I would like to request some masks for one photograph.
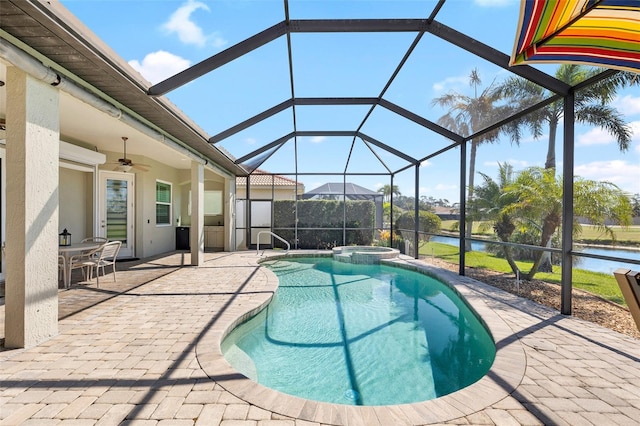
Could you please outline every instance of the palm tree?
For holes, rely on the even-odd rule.
[[[507,163],[499,164],[498,180],[496,181],[488,175],[481,173],[480,174],[485,181],[476,188],[473,201],[471,205],[471,210],[473,217],[490,222],[494,231],[500,240],[504,242],[509,242],[511,236],[516,228],[513,217],[505,211],[506,208],[517,201],[514,193],[507,192],[507,188],[514,184],[514,177],[513,166]],[[502,246],[505,256],[513,271],[517,269],[512,255],[510,246]]]
[[[623,116],[619,111],[609,105],[615,99],[618,89],[637,83],[637,74],[628,72],[618,72],[612,76],[577,92],[575,98],[575,120],[580,123],[600,127],[604,129],[615,138],[621,151],[626,151],[631,141],[632,131],[629,125],[624,121]],[[544,124],[548,125],[549,133],[545,168],[556,168],[555,154],[556,148],[556,138],[558,126],[564,115],[563,101],[559,100],[535,112],[524,117],[520,123],[529,126],[535,138],[542,136]],[[549,92],[528,80],[518,77],[511,77],[502,83],[498,89],[502,95],[510,99],[516,109],[521,110],[550,96]],[[601,69],[575,64],[562,64],[556,72],[555,78],[573,86],[600,73]]]
[[[540,247],[546,247],[557,229],[562,225],[562,176],[555,176],[555,170],[533,167],[521,171],[512,184],[504,188],[505,194],[518,201],[507,205],[501,211],[511,222],[516,221],[523,226],[534,226],[540,229]],[[612,183],[589,180],[574,177],[574,217],[585,217],[598,227],[609,234],[613,240],[616,236],[608,225],[609,221],[625,226],[631,224],[632,210],[630,200],[621,189]],[[531,280],[538,271],[543,257],[543,251],[536,252],[533,266],[528,273],[522,275],[512,258],[509,263],[514,273],[526,280]],[[510,234],[505,231],[500,237],[502,241],[509,241]],[[579,232],[579,225],[575,222],[574,229]]]
[[[383,186],[377,191],[383,195],[383,201],[385,202],[389,202],[392,194],[394,196],[400,196],[401,194],[399,187],[395,185],[392,186],[388,184]]]
[[[472,97],[453,91],[433,100],[431,104],[449,108],[448,112],[437,120],[439,124],[463,136],[471,135],[509,115],[513,108],[508,105],[497,105],[504,97],[504,93],[500,90],[500,87],[493,82],[478,94],[479,87],[482,83],[477,69],[473,69],[469,77],[469,84],[474,88],[474,96]],[[483,134],[474,138],[471,142],[467,196],[468,203],[471,204],[473,199],[476,155],[478,146],[483,143],[496,141],[502,132],[510,133],[512,141],[519,142],[518,128],[513,126],[506,126]],[[474,219],[468,216],[465,237],[470,238]],[[471,251],[471,242],[467,241],[465,251]]]
[[[579,123],[602,127],[615,138],[621,151],[626,151],[629,147],[632,135],[631,127],[625,122],[621,113],[609,105],[614,100],[618,89],[636,83],[637,74],[628,72],[618,72],[612,76],[577,92],[575,98],[575,120]],[[523,118],[518,124],[528,126],[535,138],[542,136],[544,126],[548,124],[548,144],[545,165],[546,169],[556,168],[556,142],[557,130],[564,113],[563,101],[559,100]],[[511,77],[504,82],[499,89],[504,95],[510,99],[516,108],[522,110],[527,106],[542,100],[550,95],[546,90],[528,80],[517,77]],[[557,70],[554,77],[572,86],[588,79],[600,73],[602,69],[575,64],[563,64]],[[546,251],[539,269],[546,272],[552,272],[550,252]]]

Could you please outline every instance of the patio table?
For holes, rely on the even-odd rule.
[[[103,243],[93,242],[86,242],[82,243],[78,243],[72,244],[68,246],[59,246],[59,252],[64,258],[64,265],[66,281],[64,284],[65,288],[69,288],[71,280],[71,266],[69,262],[70,257],[74,254],[80,252],[93,250],[99,247]]]

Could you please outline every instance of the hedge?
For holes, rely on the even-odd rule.
[[[343,245],[372,245],[375,223],[375,205],[373,201],[346,201],[346,224],[344,220],[344,205],[343,201],[327,200],[298,200],[297,204],[298,212],[298,248],[305,249],[323,249]],[[294,247],[295,229],[295,214],[296,202],[292,200],[277,200],[273,202],[274,214],[273,231],[286,240]],[[343,224],[346,229],[346,242],[343,242]],[[276,247],[285,246],[276,239],[274,242]],[[325,228],[323,229],[304,229],[306,228]]]

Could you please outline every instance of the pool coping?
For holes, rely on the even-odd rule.
[[[483,283],[405,256],[394,259],[383,260],[384,264],[410,269],[435,277],[447,284],[462,296],[488,329],[496,345],[496,356],[493,364],[486,375],[476,382],[456,392],[427,401],[407,404],[376,406],[353,406],[308,400],[270,389],[247,378],[232,367],[223,356],[221,346],[223,339],[238,325],[254,315],[268,305],[272,297],[272,292],[243,303],[231,313],[220,318],[215,328],[210,329],[196,346],[196,356],[201,367],[209,377],[235,396],[248,403],[284,416],[325,424],[338,425],[383,425],[394,424],[417,425],[446,422],[478,412],[508,397],[522,382],[526,367],[526,358],[523,345],[505,320],[489,306],[487,297],[481,290]],[[283,257],[332,257],[330,252],[266,253],[259,261]],[[277,289],[278,279],[272,271],[264,267],[259,269],[262,274],[251,279],[267,280],[269,288]]]

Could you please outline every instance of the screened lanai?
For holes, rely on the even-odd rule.
[[[637,188],[630,181],[638,178],[638,167],[619,159],[619,152],[629,152],[630,143],[617,141],[603,127],[587,126],[581,106],[591,90],[614,80],[622,90],[635,82],[622,72],[598,67],[565,78],[560,64],[508,66],[520,13],[518,2],[489,6],[480,2],[439,1],[387,2],[310,2],[286,1],[260,4],[260,13],[235,12],[244,29],[236,40],[229,40],[229,47],[150,87],[149,96],[166,95],[178,101],[195,93],[208,93],[207,108],[188,112],[212,134],[209,142],[229,152],[249,174],[258,167],[313,187],[328,181],[348,181],[367,187],[388,185],[402,189],[390,195],[391,217],[401,196],[403,211],[413,209],[418,219],[422,198],[439,198],[460,206],[461,224],[435,236],[457,237],[460,275],[465,273],[465,247],[472,241],[506,247],[519,242],[500,241],[491,231],[480,237],[466,231],[473,225],[470,202],[474,201],[474,189],[495,179],[506,163],[517,172],[532,167],[554,169],[560,194],[555,213],[563,225],[552,230],[556,244],[539,247],[534,240],[526,240],[527,250],[553,252],[563,287],[562,312],[571,312],[572,267],[582,257],[601,257],[605,262],[638,264],[638,254],[587,254],[574,244],[575,192],[573,183],[578,175],[598,181],[613,181],[630,196]],[[394,230],[394,219],[390,219],[390,236],[396,231],[413,240],[411,256],[420,257],[418,221],[414,230]],[[529,85],[531,95],[517,98],[504,95],[508,83]],[[635,177],[613,175],[616,164]],[[594,147],[602,151],[592,160]],[[554,113],[553,120],[538,117]],[[631,156],[637,160],[637,145]]]
[[[596,104],[592,89],[606,87],[605,82],[616,81],[617,91],[610,102],[630,131],[638,118],[630,107],[638,96],[635,80],[622,72],[603,68],[566,68],[559,64],[509,66],[520,14],[519,2],[403,1],[316,2],[288,0],[243,3],[234,7],[213,6],[208,21],[197,21],[205,30],[225,37],[221,48],[200,49],[185,70],[154,82],[148,96],[165,95],[211,135],[209,143],[227,153],[249,174],[259,168],[313,188],[330,181],[349,182],[375,190],[386,186],[399,189],[390,193],[389,239],[397,232],[413,240],[411,256],[421,257],[419,218],[413,230],[395,228],[395,217],[412,210],[416,219],[431,198],[461,210],[459,225],[445,224],[431,236],[456,239],[460,275],[466,272],[469,241],[495,246],[495,252],[523,242],[528,250],[552,252],[563,287],[562,312],[571,312],[572,271],[583,259],[600,258],[612,269],[622,262],[639,265],[637,253],[593,254],[574,243],[577,227],[597,234],[586,239],[615,244],[615,240],[593,222],[579,218],[574,211],[578,200],[574,183],[580,179],[613,183],[630,197],[639,192],[638,143],[632,133],[622,140],[608,125],[592,125],[583,106],[589,100]],[[540,191],[556,201],[554,213],[562,225],[552,229],[553,243],[542,247],[533,239],[501,241],[475,203],[478,188],[499,181],[505,164],[511,166],[515,175],[532,167],[554,171],[554,185]],[[241,215],[247,223],[239,227],[251,237],[251,209]],[[490,225],[483,233],[465,232],[482,220]],[[529,96],[517,95],[518,83],[529,88]],[[72,5],[81,18],[82,5]]]

